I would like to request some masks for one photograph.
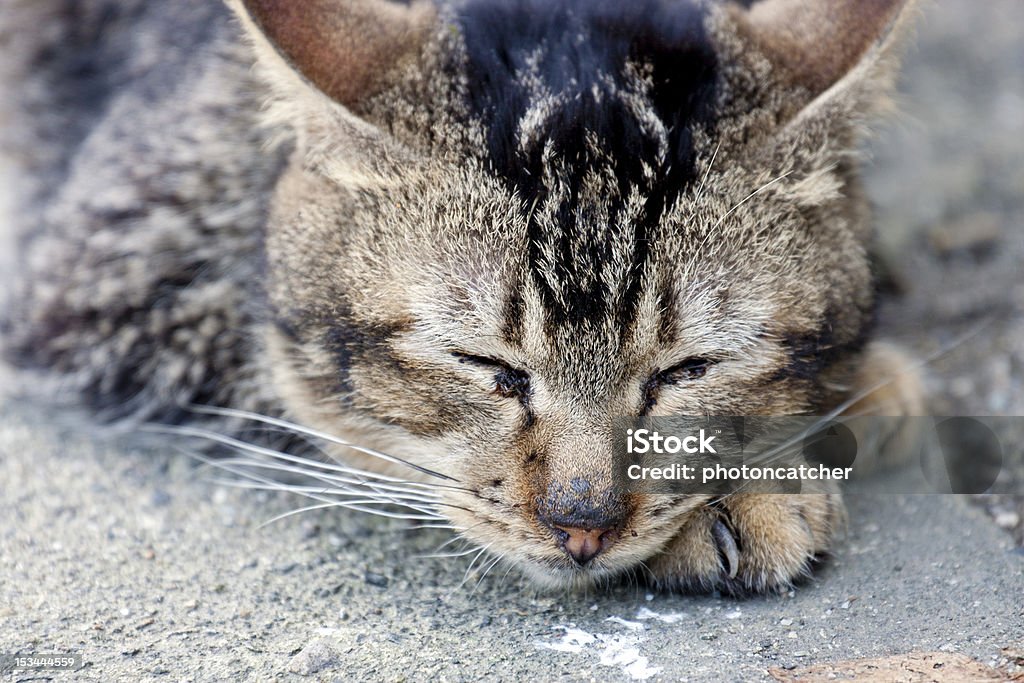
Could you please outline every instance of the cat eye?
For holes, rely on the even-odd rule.
[[[695,356],[688,358],[683,361],[664,370],[655,371],[644,385],[644,405],[641,414],[646,414],[657,402],[657,393],[662,386],[676,384],[681,381],[695,380],[704,376],[709,368],[718,361],[704,357]]]
[[[663,376],[668,380],[662,383],[671,383],[678,380],[689,380],[698,379],[704,376],[709,368],[717,362],[711,359],[703,357],[690,357],[682,362],[671,367],[659,374]]]
[[[452,352],[454,356],[462,362],[489,368],[494,370],[495,391],[504,398],[517,398],[524,403],[530,393],[530,376],[526,371],[512,367],[503,361],[489,357],[459,352]]]

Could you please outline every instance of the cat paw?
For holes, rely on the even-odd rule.
[[[840,494],[733,494],[696,510],[684,520],[679,532],[660,553],[646,562],[658,587],[686,591],[719,591],[738,595],[783,590],[809,575],[814,564],[826,554],[845,513]]]

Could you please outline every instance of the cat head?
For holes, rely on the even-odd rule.
[[[267,341],[276,385],[294,419],[403,458],[455,479],[445,512],[472,539],[508,555],[544,582],[587,581],[622,571],[655,552],[674,533],[673,522],[696,501],[615,494],[611,485],[611,423],[617,417],[678,414],[821,414],[842,400],[872,321],[873,289],[868,254],[870,232],[852,161],[862,124],[883,105],[892,80],[894,46],[907,17],[906,3],[895,0],[764,0],[752,3],[471,0],[447,6],[374,0],[240,0],[235,3],[269,85],[268,122],[292,131],[296,151],[280,183],[266,238],[269,315]]]

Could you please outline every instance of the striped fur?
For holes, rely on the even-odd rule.
[[[674,500],[611,495],[609,429],[613,418],[642,414],[824,414],[892,369],[894,356],[869,344],[874,302],[868,254],[872,235],[852,153],[891,86],[893,53],[907,15],[902,3],[873,0],[848,31],[824,21],[796,35],[778,29],[780,16],[826,4],[825,0],[764,0],[759,3],[469,0],[451,5],[392,5],[382,0],[310,0],[311,23],[275,2],[231,0],[241,31],[207,0],[193,0],[214,16],[191,70],[191,92],[163,99],[157,85],[174,73],[155,67],[116,94],[127,103],[96,125],[91,142],[70,151],[72,172],[55,204],[27,209],[25,216],[46,226],[46,238],[32,237],[20,304],[9,315],[7,352],[23,364],[54,368],[98,405],[138,416],[180,421],[180,403],[196,401],[280,415],[450,476],[462,486],[445,492],[448,516],[470,539],[507,556],[542,583],[590,583],[649,564],[662,585],[742,591],[788,586],[827,547],[842,511],[835,495]],[[611,518],[613,543],[584,569],[562,553],[557,524],[593,525]],[[127,125],[141,106],[164,106],[169,122],[140,132]],[[127,195],[94,193],[93,168],[126,178]],[[740,566],[732,572],[720,546],[724,521],[739,540]],[[102,0],[63,0],[63,7],[113,7]],[[255,56],[259,83],[244,74],[245,50]],[[337,53],[358,32],[363,52]],[[202,194],[212,177],[225,186],[222,196]],[[397,465],[363,464],[416,479]],[[96,36],[96,52],[124,36]],[[911,385],[899,409],[912,410],[916,399]]]

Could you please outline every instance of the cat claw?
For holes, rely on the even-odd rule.
[[[720,554],[724,560],[729,579],[735,578],[738,572],[739,566],[739,550],[735,538],[729,529],[721,519],[717,519],[712,526],[711,532],[718,548]]]

